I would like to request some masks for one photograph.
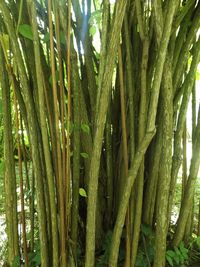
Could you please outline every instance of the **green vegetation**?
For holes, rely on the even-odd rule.
[[[29,267],[82,267],[115,267],[119,266],[132,267],[179,267],[200,265],[200,183],[199,179],[200,151],[200,124],[199,81],[200,43],[199,31],[200,27],[200,4],[198,0],[156,0],[152,1],[130,0],[84,0],[34,0],[6,1],[0,0],[0,265],[12,267],[22,266]]]

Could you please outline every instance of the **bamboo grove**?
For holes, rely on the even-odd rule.
[[[200,59],[200,2],[196,0],[120,0],[114,1],[42,0],[0,0],[0,85],[3,122],[4,152],[0,159],[4,164],[5,211],[6,215],[7,251],[6,259],[8,266],[37,266],[48,267],[83,266],[87,267],[102,266],[148,266],[161,267],[166,266],[166,249],[179,246],[182,241],[186,243],[193,234],[200,235],[200,229],[194,221],[194,197],[200,160],[200,112],[195,83],[197,70]],[[182,178],[182,192],[180,210],[176,225],[172,225],[171,218],[177,180]],[[192,103],[192,160],[187,167],[187,127],[186,120],[190,99]],[[153,259],[145,251],[149,239],[142,234],[141,228],[151,229],[153,235]],[[137,265],[139,252],[143,249],[148,265]],[[41,263],[33,265],[31,258],[38,250],[41,257]],[[105,241],[109,233],[109,245],[105,248]],[[101,264],[102,254],[105,258]]]

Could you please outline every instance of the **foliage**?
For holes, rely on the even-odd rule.
[[[89,20],[90,29],[89,31],[91,36],[94,36],[96,32],[100,29],[101,25],[102,12],[101,8],[100,10],[95,10],[97,11],[92,12],[91,16]]]
[[[98,267],[102,267],[107,266],[109,258],[110,249],[112,238],[112,234],[113,234],[111,230],[109,230],[106,234],[102,247],[101,255],[97,258],[96,265],[94,266]],[[118,261],[119,263],[124,261],[125,252],[123,247],[120,247],[119,256]]]
[[[18,30],[21,35],[26,38],[30,40],[33,40],[33,35],[31,26],[27,24],[22,24],[24,25],[19,25]]]
[[[98,258],[97,262],[96,267],[101,267],[106,266],[106,265],[108,262],[108,260],[110,248],[112,237],[112,231],[108,231],[105,237],[105,238],[102,249],[102,255]]]
[[[81,124],[81,127],[82,131],[88,134],[90,133],[90,129],[89,125],[85,124]]]
[[[142,236],[139,249],[136,260],[136,267],[148,267],[150,263],[152,263],[154,258],[155,252],[155,234],[151,227],[150,226],[146,224],[142,224],[141,226],[141,230]]]
[[[22,263],[21,262],[20,256],[16,256],[13,261],[12,263],[12,267],[18,267],[23,266],[24,267],[24,264]]]
[[[189,257],[189,251],[185,246],[182,240],[180,244],[180,245],[172,250],[167,250],[166,253],[166,259],[170,266],[179,266],[183,267],[187,266],[188,261]]]
[[[194,265],[199,264],[200,260],[200,237],[194,236],[196,237],[194,237],[190,240],[188,245],[189,253],[189,262],[191,266],[196,266]]]
[[[82,152],[80,153],[81,157],[82,157],[86,159],[90,156],[85,152]]]
[[[32,267],[36,267],[41,266],[41,261],[40,252],[38,251],[34,252],[32,252],[28,254],[29,266]],[[22,260],[21,260],[19,256],[16,256],[12,264],[12,267],[24,267],[25,265]]]

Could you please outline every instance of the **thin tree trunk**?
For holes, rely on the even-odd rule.
[[[116,10],[115,15],[112,26],[112,30],[108,46],[108,53],[109,57],[106,58],[105,70],[104,72],[102,86],[104,89],[101,94],[97,118],[96,121],[96,126],[97,126],[94,138],[93,149],[90,166],[89,182],[88,191],[88,202],[87,215],[86,238],[86,258],[85,267],[94,267],[95,239],[95,219],[97,198],[98,184],[98,178],[100,163],[100,158],[102,147],[102,140],[105,126],[107,110],[108,110],[108,105],[110,101],[111,87],[112,77],[115,61],[115,52],[119,45],[120,30],[121,30],[123,19],[125,12],[126,5],[126,1],[122,0],[116,4]],[[101,88],[98,89],[101,90]]]
[[[3,115],[4,127],[4,151],[5,171],[4,182],[6,198],[5,200],[6,222],[6,230],[8,238],[8,262],[11,266],[15,257],[19,255],[19,248],[18,231],[17,208],[16,182],[15,167],[13,152],[13,147],[12,124],[11,114],[10,97],[10,88],[5,66],[5,59],[3,55],[3,50],[0,44],[0,77],[2,92]]]
[[[190,171],[185,191],[183,200],[181,203],[181,207],[176,230],[174,235],[173,244],[174,246],[178,246],[178,245],[183,238],[188,218],[190,212],[190,208],[192,204],[193,197],[195,190],[196,183],[200,162],[199,151],[200,153],[200,110],[199,108],[198,122],[195,133],[195,141],[194,150],[191,162]]]
[[[44,90],[44,83],[43,72],[40,59],[40,49],[38,32],[37,21],[36,22],[37,16],[34,1],[28,1],[28,2],[33,30],[34,46],[34,50],[36,66],[36,70],[37,82],[39,98],[39,103],[40,121],[42,137],[44,152],[47,177],[50,201],[51,216],[51,220],[52,228],[51,226],[52,236],[52,240],[53,262],[53,267],[59,267],[58,241],[58,237],[57,218],[57,212],[55,200],[54,178],[49,146],[48,140],[48,136],[46,122],[46,116]]]

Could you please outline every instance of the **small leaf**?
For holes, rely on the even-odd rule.
[[[90,127],[86,124],[81,124],[81,127],[82,131],[89,134],[90,130]]]
[[[20,24],[18,30],[21,35],[26,38],[30,40],[33,40],[33,35],[31,26],[27,24],[22,24],[21,26]]]
[[[87,153],[83,152],[81,152],[80,155],[84,158],[88,158],[89,156]]]
[[[85,197],[87,197],[87,193],[86,193],[85,189],[81,188],[79,188],[79,192],[80,196]]]
[[[96,28],[93,24],[93,26],[91,26],[89,31],[90,35],[90,36],[94,36],[96,32]]]

